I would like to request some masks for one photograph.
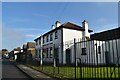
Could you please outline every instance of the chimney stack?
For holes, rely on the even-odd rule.
[[[59,27],[61,25],[59,21],[56,21],[56,27]]]
[[[88,23],[85,19],[82,23],[83,30],[84,28],[85,30],[84,37],[89,37],[88,27]]]
[[[55,29],[55,27],[56,26],[52,25],[52,29]]]

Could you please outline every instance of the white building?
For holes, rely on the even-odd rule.
[[[66,47],[66,44],[67,40],[69,44],[70,42],[68,41],[72,40],[80,38],[84,40],[86,40],[90,38],[90,32],[92,32],[92,30],[89,30],[88,27],[88,22],[84,20],[82,23],[82,27],[78,25],[68,22],[65,23],[61,25],[59,21],[56,21],[56,25],[54,25],[56,26],[52,25],[52,30],[51,30],[48,32],[42,35],[36,39],[35,38],[36,44],[36,58],[39,58],[41,62],[42,65],[43,62],[47,62],[52,63],[56,61],[57,63],[59,62],[60,64],[73,63],[74,63],[74,50],[69,51]],[[67,47],[73,46],[73,44],[71,45],[70,46],[68,45]],[[54,51],[54,55],[53,53]]]
[[[79,26],[75,24],[68,22],[61,25],[59,21],[56,21],[56,28],[53,24],[52,26],[52,30],[42,35],[36,39],[35,38],[36,44],[36,57],[41,61],[41,65],[44,62],[53,63],[68,64],[75,63],[75,59],[76,61],[76,63],[80,63],[80,60],[82,64],[95,64],[93,65],[102,64],[120,64],[120,48],[119,50],[120,44],[120,35],[118,34],[120,30],[120,28],[112,29],[114,30],[109,30],[104,32],[98,33],[93,34],[90,39],[90,32],[92,32],[92,30],[89,30],[88,27],[88,23],[87,21],[83,21],[82,23],[82,27]],[[76,58],[75,56],[76,54]]]
[[[17,49],[16,47],[13,51],[14,55],[14,60],[18,59],[17,58],[17,54],[21,52],[21,48],[19,46]]]

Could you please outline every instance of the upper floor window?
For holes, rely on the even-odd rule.
[[[82,48],[82,54],[80,55],[86,55],[86,48]]]
[[[44,38],[43,36],[43,43],[45,43]]]
[[[55,34],[55,39],[58,39],[58,31],[56,31]]]
[[[39,38],[39,45],[41,45],[41,40]]]
[[[50,41],[52,41],[53,40],[52,33],[50,35]]]
[[[49,35],[48,34],[46,40],[48,43],[49,39]]]
[[[38,44],[38,39],[36,42],[36,47]]]

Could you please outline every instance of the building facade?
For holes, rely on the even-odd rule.
[[[32,54],[32,58],[35,58],[35,43],[33,42],[27,42],[27,46],[26,44],[27,48],[27,52],[31,53]]]
[[[14,56],[14,60],[18,59],[17,58],[17,54],[21,52],[21,49],[22,48],[18,47],[13,50]]]
[[[27,53],[31,53],[32,54],[32,58],[35,58],[35,54],[36,56],[35,51],[36,51],[35,48],[35,43],[33,42],[27,42],[27,44],[23,44],[22,51],[23,52]]]
[[[71,54],[72,55],[67,55],[68,52],[71,52],[69,51],[67,51],[65,44],[66,46],[66,42],[70,42],[68,41],[80,38],[84,40],[86,40],[90,39],[90,32],[92,32],[92,30],[89,30],[88,27],[88,22],[84,20],[82,23],[82,27],[78,25],[68,22],[65,23],[61,25],[59,21],[56,21],[56,26],[52,25],[52,30],[51,30],[48,32],[42,35],[36,39],[35,38],[36,46],[36,59],[37,57],[40,61],[42,65],[43,62],[54,63],[67,64],[68,62],[68,59],[66,58],[70,58],[70,62],[69,60],[70,63],[74,63],[74,52],[72,49]]]

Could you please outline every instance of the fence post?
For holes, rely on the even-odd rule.
[[[82,79],[82,68],[81,59],[79,57],[80,65],[79,63],[80,67],[80,79]]]
[[[74,64],[75,68],[75,80],[76,80],[76,39],[74,37],[74,51],[75,57],[74,55],[75,59],[75,66]]]
[[[59,74],[59,58],[58,58],[58,63],[57,63],[57,66],[58,66],[58,74]],[[61,49],[61,45],[59,45],[59,48],[58,48],[59,52],[60,52]],[[59,57],[59,56],[58,57]]]

